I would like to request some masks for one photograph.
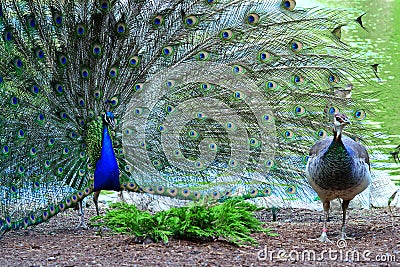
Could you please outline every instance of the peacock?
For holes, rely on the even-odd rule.
[[[343,129],[347,125],[351,122],[345,114],[336,113],[334,116],[334,135],[318,141],[310,150],[310,156],[306,168],[306,175],[309,182],[314,189],[318,194],[323,204],[324,214],[324,223],[322,233],[319,239],[322,242],[329,242],[326,225],[328,218],[331,201],[337,198],[343,199],[342,206],[343,215],[341,233],[341,241],[346,239],[345,227],[346,219],[346,214],[350,201],[357,195],[366,189],[371,184],[370,162],[369,155],[365,147],[347,136],[342,135]]]
[[[155,1],[127,0],[65,1],[43,0],[1,0],[0,6],[0,232],[38,224],[69,208],[74,207],[91,194],[103,190],[128,191],[193,200],[222,200],[232,197],[278,199],[285,202],[315,199],[316,194],[307,182],[305,171],[309,149],[316,141],[329,135],[332,117],[339,111],[354,117],[353,134],[347,133],[352,139],[368,143],[367,114],[373,113],[373,102],[358,88],[373,81],[376,74],[362,48],[346,44],[342,37],[342,26],[363,27],[361,11],[338,9],[296,7],[296,0],[177,0]],[[349,84],[359,98],[336,94]]]

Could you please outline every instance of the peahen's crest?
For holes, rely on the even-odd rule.
[[[358,22],[344,10],[295,8],[295,0],[242,1],[208,0],[194,1],[23,1],[0,1],[0,4],[0,222],[0,229],[6,230],[38,223],[67,208],[88,195],[95,189],[129,190],[192,199],[237,196],[255,197],[260,196],[289,200],[314,198],[314,194],[307,184],[304,172],[309,147],[317,140],[331,134],[331,116],[339,110],[354,117],[359,140],[365,138],[362,122],[369,112],[368,100],[360,102],[334,93],[351,83],[367,83],[373,73],[361,53],[341,41],[341,26]]]

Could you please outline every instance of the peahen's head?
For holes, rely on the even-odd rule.
[[[111,127],[113,130],[115,127],[115,118],[113,113],[109,111],[108,111],[104,113],[103,118],[103,122],[107,125]]]
[[[346,115],[339,113],[335,113],[334,118],[334,131],[335,137],[339,137],[341,134],[345,126],[351,124],[351,123]]]

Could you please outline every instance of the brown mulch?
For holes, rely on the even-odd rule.
[[[0,266],[288,266],[400,266],[399,218],[391,216],[387,209],[351,210],[347,230],[348,236],[353,239],[346,241],[346,247],[337,243],[341,220],[341,211],[332,211],[328,229],[328,237],[334,242],[325,244],[311,239],[319,237],[322,224],[319,220],[322,212],[297,209],[278,210],[277,221],[272,222],[272,212],[267,210],[255,214],[279,235],[271,237],[264,234],[253,234],[260,245],[239,247],[222,240],[207,241],[195,240],[170,240],[168,244],[158,243],[136,243],[134,239],[124,235],[113,235],[109,231],[92,228],[84,229],[75,229],[79,219],[76,211],[70,210],[56,216],[47,222],[27,229],[7,232],[0,240]],[[94,211],[89,208],[86,218],[92,216]],[[400,215],[400,209],[395,209],[394,214]]]

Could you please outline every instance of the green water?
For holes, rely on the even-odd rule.
[[[363,18],[364,26],[367,28],[368,32],[360,28],[356,29],[351,29],[344,32],[344,37],[351,41],[363,42],[370,47],[372,61],[380,64],[378,68],[379,74],[383,81],[380,86],[368,88],[376,92],[382,92],[377,97],[379,100],[379,108],[373,118],[374,122],[370,127],[376,128],[376,146],[380,147],[384,153],[392,152],[394,147],[400,144],[400,84],[399,80],[400,76],[400,0],[368,0],[352,1],[346,0],[342,1],[332,0],[297,0],[298,6],[322,6],[340,8],[351,8],[359,9],[367,13]]]

